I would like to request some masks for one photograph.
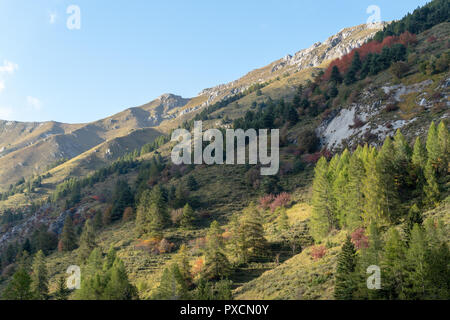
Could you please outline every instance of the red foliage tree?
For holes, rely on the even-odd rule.
[[[351,239],[353,243],[358,250],[364,248],[368,248],[369,244],[369,239],[365,234],[365,229],[361,227],[361,228],[356,229],[351,235]]]
[[[314,260],[318,260],[322,258],[326,255],[327,251],[326,247],[322,245],[320,246],[316,246],[312,247],[311,252],[311,256]]]
[[[264,196],[259,199],[259,207],[264,210],[266,210],[269,208],[270,208],[271,203],[274,201],[275,197],[274,195],[270,194]]]
[[[276,209],[277,208],[282,207],[286,207],[290,201],[291,200],[291,196],[288,193],[284,192],[283,192],[276,197],[270,205],[270,207],[273,213]]]
[[[384,47],[390,47],[395,44],[400,43],[406,46],[417,43],[417,39],[415,35],[409,32],[405,32],[398,36],[389,36],[384,39],[381,43],[376,41],[371,41],[364,44],[359,48],[354,49],[349,53],[343,56],[332,61],[326,70],[323,76],[323,80],[329,80],[331,75],[332,70],[334,66],[338,67],[341,74],[345,74],[349,69],[352,64],[353,57],[356,51],[358,52],[362,61],[366,58],[369,53],[381,53]]]

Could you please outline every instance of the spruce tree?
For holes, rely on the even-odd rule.
[[[70,294],[70,290],[67,288],[66,284],[66,280],[64,276],[60,276],[58,279],[57,284],[57,289],[55,293],[54,294],[55,299],[58,300],[67,300]]]
[[[194,191],[198,189],[198,184],[194,176],[192,175],[190,175],[187,180],[187,185],[190,191]]]
[[[102,253],[99,248],[95,248],[91,253],[85,265],[82,270],[81,284],[81,288],[75,291],[75,298],[81,300],[101,300],[103,295],[104,289],[107,283],[107,279],[102,268],[104,263]]]
[[[90,218],[85,223],[80,239],[79,258],[83,263],[89,256],[92,250],[96,247],[95,236],[95,232],[93,224]]]
[[[136,232],[140,235],[147,233],[155,235],[159,235],[162,231],[169,223],[169,216],[167,208],[166,200],[161,188],[158,186],[149,191],[149,190],[144,191],[141,197],[137,211],[136,226]]]
[[[68,214],[65,220],[63,230],[61,236],[61,249],[64,251],[70,251],[74,250],[77,246],[76,234],[75,231],[72,220],[69,214]]]
[[[48,273],[45,261],[44,253],[40,249],[36,254],[33,261],[32,270],[32,277],[31,275],[32,280],[31,289],[36,300],[47,300],[49,295],[48,282]]]
[[[415,225],[417,225],[421,226],[423,222],[423,218],[420,210],[416,204],[414,204],[410,209],[406,221],[405,230],[405,234],[408,240],[410,239],[411,231]]]
[[[448,300],[450,299],[450,270],[449,266],[450,256],[450,251],[447,243],[443,242],[432,248],[428,255],[427,260],[426,280],[428,289],[427,294],[427,298],[431,299]]]
[[[338,257],[337,267],[336,271],[335,280],[334,297],[338,300],[351,300],[356,289],[355,276],[355,270],[357,261],[356,252],[355,248],[349,235],[346,240]]]
[[[108,270],[108,282],[104,290],[103,295],[103,299],[108,300],[135,300],[138,298],[137,289],[129,282],[127,273],[124,264],[120,258],[116,258],[110,270]]]
[[[296,124],[299,120],[298,112],[297,111],[294,107],[290,106],[288,109],[287,115],[287,119],[288,121],[291,126]]]
[[[195,215],[194,211],[190,205],[188,204],[186,204],[183,209],[183,213],[180,220],[180,226],[187,229],[192,228],[193,224],[193,223],[195,220]]]
[[[10,282],[5,290],[3,294],[3,299],[10,300],[33,300],[33,293],[31,287],[32,280],[25,268],[21,267],[14,274]]]
[[[342,77],[338,67],[337,66],[333,66],[330,78],[330,81],[335,82],[333,83],[338,84],[342,83]]]
[[[133,206],[134,202],[134,197],[132,192],[127,182],[123,180],[118,180],[117,184],[116,184],[114,192],[112,202],[113,200],[113,205],[111,213],[111,220],[114,221],[120,220],[126,207]]]
[[[362,64],[359,52],[356,49],[355,51],[352,59],[352,63],[351,68],[352,69],[356,72],[357,72],[362,68]]]

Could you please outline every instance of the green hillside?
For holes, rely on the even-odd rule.
[[[90,124],[69,126],[55,123],[11,125],[20,138],[14,143],[0,136],[10,151],[0,158],[0,271],[0,296],[4,299],[224,299],[310,300],[323,299],[448,299],[450,295],[449,270],[449,149],[450,25],[447,1],[435,1],[381,30],[362,26],[346,29],[352,35],[340,45],[353,49],[339,58],[331,55],[312,68],[290,62],[295,56],[254,71],[228,86],[207,89],[192,100],[166,94],[151,103]],[[203,121],[203,128],[280,129],[280,170],[276,176],[260,176],[260,165],[174,165],[169,157],[175,143],[169,141],[171,130],[178,128],[192,129],[195,121]],[[82,277],[80,290],[67,291],[61,281],[70,265],[80,265]],[[382,286],[379,291],[366,288],[367,268],[371,265],[381,266]],[[312,55],[323,55],[329,51],[325,42]],[[70,144],[73,154],[54,156]],[[20,161],[24,167],[12,169],[11,164]]]

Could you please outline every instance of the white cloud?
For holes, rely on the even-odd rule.
[[[0,74],[3,73],[12,74],[18,69],[18,65],[14,63],[7,60],[4,60],[3,62],[3,66],[0,66]]]
[[[0,119],[3,120],[14,120],[12,119],[14,112],[14,110],[10,107],[4,107],[0,106]]]
[[[0,94],[5,88],[5,82],[2,80],[0,80]]]
[[[42,102],[37,98],[30,96],[27,97],[27,102],[28,106],[29,106],[33,109],[37,111],[41,110],[42,106]]]

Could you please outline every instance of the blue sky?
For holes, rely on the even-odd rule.
[[[349,1],[313,0],[268,0],[188,1],[116,0],[112,1],[94,0],[0,0],[0,119],[24,121],[41,121],[52,120],[72,123],[93,121],[113,114],[126,108],[141,105],[167,92],[189,97],[195,96],[202,89],[237,79],[249,71],[325,39],[343,28],[364,23],[370,15],[365,11],[369,5],[379,5],[382,20],[397,19],[428,1],[422,0],[353,0]],[[80,29],[68,30],[66,21],[72,14],[65,13],[71,4],[80,7]]]

